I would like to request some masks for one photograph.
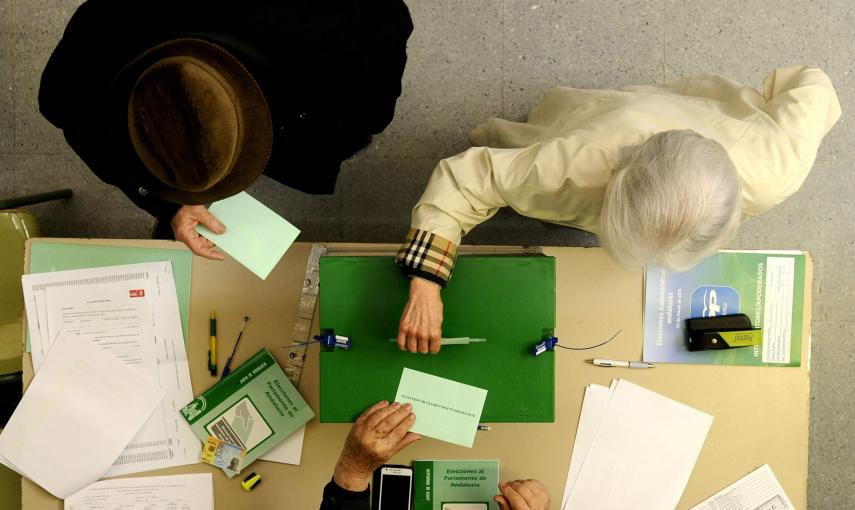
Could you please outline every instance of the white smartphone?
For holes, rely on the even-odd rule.
[[[411,468],[403,467],[381,467],[378,507],[378,510],[409,510],[411,503],[412,486],[413,472]]]

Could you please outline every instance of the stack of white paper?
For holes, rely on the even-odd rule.
[[[691,510],[718,510],[722,509],[733,510],[792,510],[794,507],[775,476],[767,463],[714,495],[698,505],[694,506]]]
[[[301,456],[304,439],[305,429],[305,424],[264,455],[260,457],[261,460],[296,465],[300,465],[301,461]]]
[[[711,416],[650,391],[624,380],[614,380],[609,388],[593,385],[587,387],[575,441],[561,508],[576,510],[608,510],[645,508],[650,510],[675,508],[685,488],[713,420]]]
[[[0,436],[0,462],[41,486],[59,498],[65,498],[106,474],[117,457],[158,406],[164,394],[154,381],[121,363],[112,355],[81,336],[62,333]]]
[[[199,462],[201,445],[178,411],[193,398],[186,352],[181,325],[176,290],[170,262],[148,263],[24,275],[22,279],[34,369],[39,371],[44,360],[56,345],[58,332],[65,331],[76,333],[108,352],[127,366],[155,381],[166,393],[157,410],[114,460],[114,465],[107,475],[112,476]],[[103,426],[108,429],[110,422],[105,420]]]
[[[96,482],[66,499],[64,506],[65,510],[93,510],[138,508],[142,509],[187,510],[214,510],[212,473],[196,474],[118,479]]]

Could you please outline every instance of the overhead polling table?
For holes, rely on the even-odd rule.
[[[611,343],[592,351],[560,351],[555,353],[555,423],[496,423],[490,431],[479,432],[472,450],[428,439],[413,444],[389,462],[408,465],[413,459],[499,459],[501,479],[538,478],[548,486],[555,509],[560,505],[585,386],[592,383],[608,386],[612,378],[626,379],[714,416],[712,427],[678,508],[687,509],[766,462],[770,465],[796,507],[805,508],[808,464],[809,378],[809,341],[802,342],[802,367],[793,368],[722,366],[659,365],[653,370],[606,369],[584,363],[587,358],[642,359],[642,270],[623,270],[599,248],[546,248],[542,252],[556,258],[556,336],[565,344],[576,346],[592,345],[621,329],[622,333]],[[244,315],[253,317],[233,363],[241,363],[262,347],[268,347],[284,367],[293,324],[311,244],[296,243],[264,282],[231,259],[220,262],[193,257],[188,351],[194,394],[200,393],[215,381],[207,371],[208,317],[212,309],[218,311],[220,351],[229,350]],[[249,494],[242,490],[237,479],[228,480],[222,472],[204,464],[141,473],[135,477],[213,471],[216,508],[317,509],[350,425],[319,422],[317,415],[307,426],[301,466],[295,466],[258,461],[249,468],[261,475],[264,482]],[[317,414],[319,401],[319,351],[316,345],[309,349],[299,389]],[[27,480],[22,480],[23,509],[61,509],[63,503]],[[49,242],[90,243],[140,247],[184,249],[182,244],[159,241],[129,240],[53,240]],[[392,254],[397,245],[332,245],[332,249]],[[804,338],[809,338],[811,264],[806,273]],[[28,354],[24,357],[25,385],[32,379],[32,367]],[[500,372],[514,367],[495,367]],[[317,331],[317,313],[312,331]]]

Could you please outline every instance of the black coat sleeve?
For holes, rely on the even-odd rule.
[[[107,97],[113,78],[124,65],[156,41],[158,35],[135,27],[153,26],[147,21],[158,12],[139,3],[116,2],[112,0],[89,0],[80,6],[70,20],[59,43],[53,52],[42,74],[38,98],[41,113],[52,124],[62,130],[67,143],[100,180],[118,187],[135,204],[157,218],[168,222],[182,205],[140,193],[137,187],[122,183],[121,175],[128,163],[127,157],[121,157],[108,120]],[[118,22],[128,17],[127,7],[139,24],[129,24]]]
[[[323,499],[319,510],[370,510],[370,489],[360,492],[351,492],[340,487],[332,480],[324,487]]]
[[[367,69],[364,93],[367,99],[361,103],[367,110],[363,114],[363,118],[369,119],[370,125],[366,126],[372,134],[377,134],[384,130],[393,119],[396,102],[402,91],[401,83],[407,60],[406,43],[413,30],[413,24],[406,4],[401,0],[378,2],[374,0],[362,0],[358,2],[360,14],[362,47]]]

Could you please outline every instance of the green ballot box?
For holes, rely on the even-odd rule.
[[[487,342],[464,345],[446,345],[437,355],[415,354],[399,350],[397,344],[387,340],[397,335],[400,317],[408,295],[409,280],[389,257],[324,257],[320,261],[320,329],[335,329],[336,334],[351,337],[350,350],[322,348],[320,355],[320,421],[325,422],[352,422],[365,409],[379,401],[393,399],[404,367],[485,389],[488,393],[481,418],[482,422],[554,422],[554,351],[534,357],[533,346],[555,329],[555,260],[545,256],[460,256],[451,283],[442,293],[444,308],[443,337],[485,337]]]

